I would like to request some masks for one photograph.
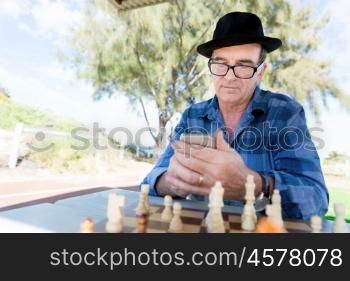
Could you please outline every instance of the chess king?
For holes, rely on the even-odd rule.
[[[150,184],[150,195],[187,197],[193,200],[208,200],[208,195],[216,180],[220,181],[224,188],[225,204],[242,206],[244,203],[246,175],[254,175],[255,195],[258,200],[271,197],[272,191],[276,189],[280,190],[282,213],[285,218],[309,219],[314,215],[322,216],[327,212],[329,198],[320,165],[320,161],[314,144],[311,139],[307,126],[303,107],[287,95],[274,93],[259,87],[268,66],[265,60],[267,54],[278,49],[282,44],[281,39],[265,36],[261,21],[256,14],[242,12],[233,12],[223,16],[217,23],[212,40],[198,46],[197,52],[208,59],[208,65],[215,91],[214,97],[206,101],[194,104],[185,110],[168,147],[142,183]],[[215,147],[199,146],[191,146],[186,142],[179,140],[182,134],[197,134],[199,130],[215,137]]]

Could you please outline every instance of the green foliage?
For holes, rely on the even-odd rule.
[[[341,153],[340,153],[336,151],[330,151],[326,159],[324,159],[328,161],[345,162],[350,160],[350,157],[348,155]]]
[[[321,41],[320,32],[327,22],[329,18],[311,19],[313,8],[309,6],[303,6],[287,0],[244,0],[223,0],[205,1],[189,0],[185,1],[173,0],[167,3],[119,13],[106,0],[89,0],[82,25],[73,29],[69,41],[74,51],[63,59],[76,68],[79,77],[92,83],[96,91],[94,96],[97,100],[106,94],[111,95],[116,93],[125,94],[133,105],[141,104],[145,118],[148,124],[147,111],[144,105],[144,99],[155,101],[159,114],[159,135],[151,134],[158,145],[165,136],[162,130],[175,112],[182,111],[190,99],[194,97],[200,100],[209,88],[210,81],[205,60],[196,53],[196,46],[210,39],[217,20],[226,13],[237,10],[254,12],[261,17],[267,35],[281,38],[284,44],[281,49],[268,55],[269,66],[263,85],[272,90],[294,96],[300,103],[309,104],[317,118],[321,101],[326,104],[326,97],[330,95],[338,99],[346,106],[350,106],[350,99],[337,86],[329,76],[330,64],[320,60],[314,56]]]
[[[51,130],[56,130],[69,132],[73,128],[79,124],[73,120],[66,118],[60,117],[47,112],[23,105],[12,102],[10,100],[0,101],[0,129],[9,130],[13,130],[16,126],[17,123],[23,123],[25,127],[34,128],[41,128],[45,127],[49,125]]]

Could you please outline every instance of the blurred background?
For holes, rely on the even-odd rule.
[[[350,5],[347,0],[305,0],[301,1],[285,0],[225,0],[198,1],[162,0],[84,0],[79,1],[57,0],[1,0],[0,8],[0,209],[13,205],[67,192],[103,186],[120,186],[140,183],[164,148],[184,109],[192,103],[211,98],[214,93],[206,66],[207,61],[196,53],[195,47],[210,38],[216,22],[221,15],[234,10],[255,12],[262,19],[266,34],[281,38],[284,44],[280,51],[268,55],[268,71],[261,87],[293,97],[305,107],[308,124],[319,153],[330,194],[330,206],[327,217],[333,219],[333,202],[344,202],[347,207],[346,217],[350,222],[350,152],[348,123],[349,118],[350,96],[347,90],[350,86],[349,58],[350,25],[346,15]]]

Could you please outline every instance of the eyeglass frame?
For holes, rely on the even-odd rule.
[[[230,69],[234,70],[233,71],[234,76],[239,79],[252,79],[260,66],[263,65],[264,61],[263,61],[259,64],[257,66],[243,65],[242,64],[236,65],[231,65],[224,63],[217,62],[217,64],[222,64],[227,66],[228,67],[227,71],[224,75],[220,75],[214,74],[211,70],[211,66],[210,68],[211,63],[213,60],[213,58],[210,58],[208,61],[208,65],[210,73],[213,75],[222,77],[226,76]],[[242,66],[249,67],[254,69],[254,71],[251,77],[247,78],[242,78],[237,76],[234,68],[238,66]]]

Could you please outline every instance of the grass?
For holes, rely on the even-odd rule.
[[[328,188],[330,197],[329,209],[325,217],[330,220],[334,220],[335,218],[335,214],[333,208],[333,204],[337,202],[339,202],[344,203],[346,207],[346,211],[345,216],[347,222],[350,223],[350,186],[348,190],[338,188],[330,187]]]

